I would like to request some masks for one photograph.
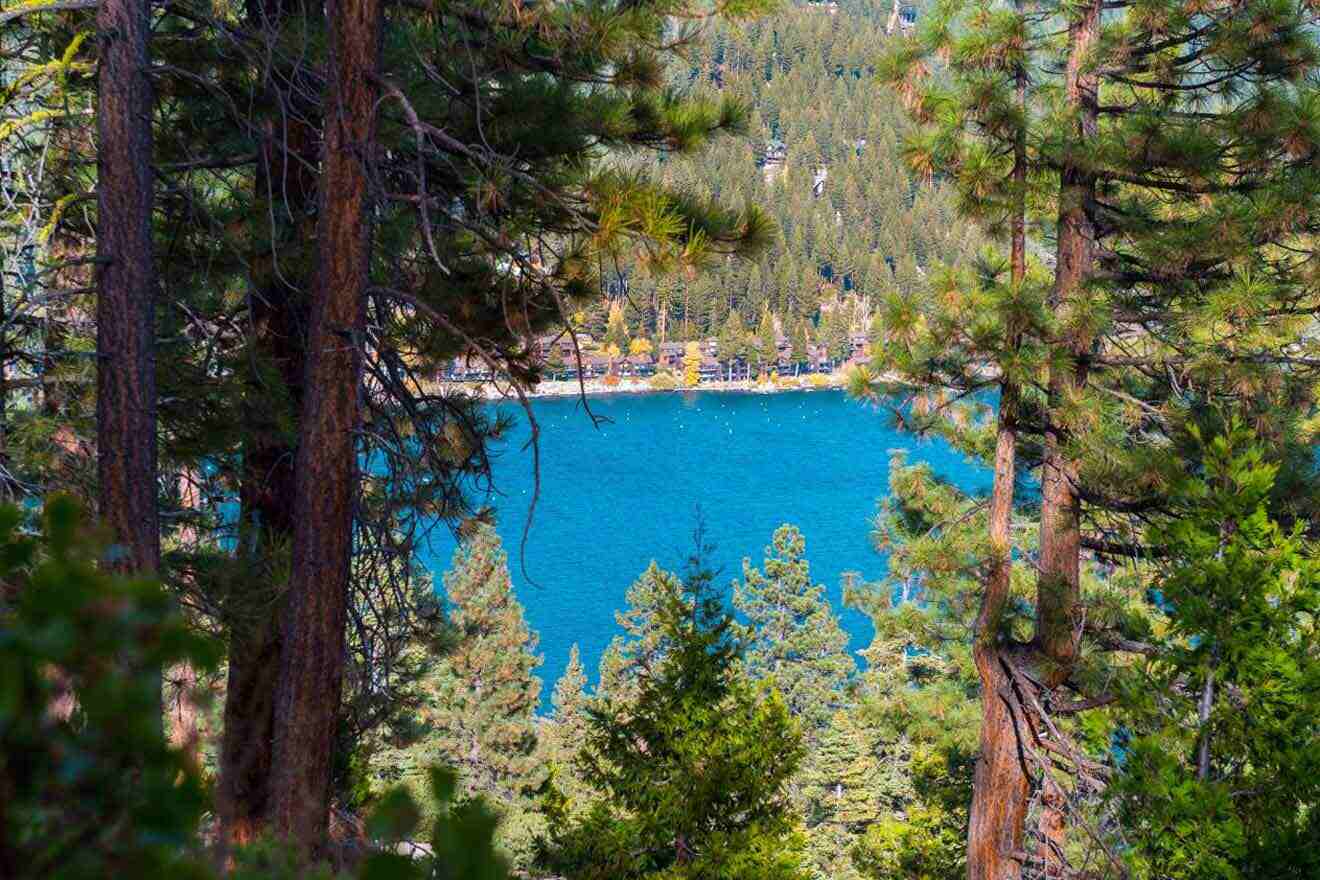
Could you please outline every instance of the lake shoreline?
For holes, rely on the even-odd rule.
[[[845,380],[841,370],[828,374],[808,374],[801,377],[785,377],[767,382],[758,382],[754,380],[719,380],[702,382],[694,386],[681,386],[674,388],[655,388],[648,379],[625,377],[615,384],[608,384],[601,379],[579,380],[546,380],[526,392],[527,398],[569,398],[583,396],[695,393],[775,394],[785,392],[810,391],[843,391]],[[488,381],[477,382],[443,381],[439,384],[442,389],[459,390],[487,400],[517,400],[519,396],[505,384]],[[806,375],[825,376],[826,383],[812,383]]]

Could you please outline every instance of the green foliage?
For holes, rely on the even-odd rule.
[[[591,699],[586,692],[586,675],[581,663],[578,646],[574,644],[564,673],[556,684],[552,697],[553,714],[550,718],[542,719],[539,739],[541,759],[547,764],[552,785],[563,799],[563,807],[571,816],[583,812],[595,798],[595,791],[586,782],[579,771],[577,757],[588,736],[590,720],[588,713]]]
[[[835,304],[833,308],[823,317],[820,329],[820,340],[825,346],[827,355],[832,362],[837,363],[847,359],[852,351],[851,341],[852,317],[848,303],[842,301]]]
[[[487,525],[478,525],[465,536],[444,579],[453,634],[447,633],[443,653],[424,656],[419,672],[417,705],[390,725],[368,759],[373,793],[378,796],[397,781],[422,802],[432,766],[456,767],[460,773],[462,797],[480,797],[501,816],[498,842],[520,867],[527,863],[538,824],[531,810],[531,796],[545,780],[544,757],[537,747],[535,712],[539,702],[540,680],[533,674],[541,659],[535,655],[535,636],[526,627],[521,606],[513,595],[506,558],[497,533]]]
[[[172,599],[152,580],[126,578],[106,572],[76,504],[59,496],[47,501],[42,535],[23,535],[17,509],[0,510],[0,581],[5,588],[0,656],[0,785],[4,795],[0,842],[5,877],[61,878],[150,877],[207,880],[215,875],[196,834],[208,803],[196,768],[166,741],[160,718],[160,670],[184,660],[203,670],[218,660],[216,645],[185,624]],[[479,799],[461,798],[452,771],[429,773],[430,805],[423,811],[402,788],[384,797],[367,826],[373,849],[351,875],[361,880],[502,880],[510,876],[507,861],[494,849],[498,816]],[[328,867],[307,869],[286,846],[262,841],[233,851],[233,880],[275,880],[332,876]],[[410,858],[387,850],[396,842],[413,840],[425,814],[432,817],[424,832],[428,845]]]
[[[905,782],[910,786],[910,797],[901,811],[887,811],[883,818],[868,828],[851,852],[853,864],[863,876],[877,880],[894,877],[913,878],[917,880],[959,880],[966,875],[966,844],[969,795],[975,756],[957,748],[924,742],[919,740],[902,771]]]
[[[153,580],[124,578],[106,571],[74,501],[55,496],[46,503],[43,534],[32,538],[20,531],[21,515],[13,508],[0,509],[0,578],[6,596],[0,627],[0,871],[7,877],[201,876],[201,869],[187,861],[197,824],[207,804],[197,770],[167,743],[162,729],[160,695],[162,668],[184,660],[204,669],[217,661],[214,645],[187,627],[171,598]]]
[[[774,317],[767,307],[763,310],[755,339],[755,356],[761,370],[765,371],[776,367],[778,362],[778,353],[777,338]]]
[[[710,594],[710,574],[695,571],[685,582],[654,567],[643,578],[647,591],[632,590],[629,597],[649,603],[633,610],[647,644],[628,651],[639,671],[633,691],[626,696],[610,693],[591,709],[586,745],[578,759],[583,776],[602,796],[584,817],[570,817],[562,797],[552,793],[547,805],[551,828],[542,859],[547,868],[574,880],[641,878],[748,880],[802,877],[801,840],[795,832],[785,787],[802,758],[801,738],[783,702],[771,691],[755,687],[739,670],[741,650],[733,622]]]
[[[462,796],[456,774],[450,769],[432,768],[427,772],[423,789],[416,793],[399,786],[382,797],[366,821],[365,830],[370,846],[351,871],[334,872],[328,864],[309,866],[298,861],[290,849],[266,838],[241,848],[233,854],[233,868],[226,875],[233,880],[425,880],[507,880],[514,876],[507,858],[501,853],[495,838],[501,817],[481,799]]]
[[[1271,517],[1269,498],[1279,466],[1265,462],[1259,445],[1242,427],[1230,423],[1229,430],[1204,442],[1202,467],[1181,482],[1174,497],[1179,515],[1154,529],[1151,541],[1162,549],[1157,605],[1164,619],[1158,646],[1139,685],[1130,690],[1121,732],[1128,738],[1113,794],[1120,806],[1137,876],[1155,878],[1278,878],[1316,875],[1320,868],[1315,852],[1320,835],[1320,585],[1320,556],[1297,524],[1287,530]]]
[[[814,324],[823,317],[820,306],[845,293],[873,305],[886,291],[898,287],[907,292],[922,284],[921,272],[940,262],[960,265],[973,256],[984,239],[975,225],[956,223],[956,190],[947,179],[910,172],[900,160],[900,143],[909,125],[894,94],[876,89],[873,65],[886,48],[900,42],[884,33],[890,4],[845,0],[839,4],[793,3],[755,21],[714,28],[708,40],[696,45],[675,72],[696,94],[734,96],[748,108],[748,141],[720,140],[698,154],[664,162],[659,174],[669,183],[736,204],[743,200],[763,208],[777,232],[753,260],[715,262],[702,275],[655,277],[640,260],[623,266],[631,271],[629,296],[644,326],[683,326],[685,338],[716,338],[732,314],[755,333],[766,308],[776,317],[785,336],[799,319]],[[813,180],[819,167],[827,168],[829,178],[820,196],[813,195]],[[721,346],[719,358],[726,362],[732,348]],[[759,363],[743,354],[743,363]]]
[[[459,767],[465,785],[498,801],[511,801],[533,776],[535,738],[534,713],[539,701],[540,683],[534,672],[541,659],[535,654],[536,638],[527,628],[521,606],[513,595],[506,554],[494,529],[483,524],[465,537],[444,580],[452,621],[458,632],[457,643],[443,662],[444,678],[433,721],[441,741],[439,748],[451,766]]]
[[[496,842],[497,829],[501,821],[499,814],[489,808],[481,798],[468,798],[461,795],[457,775],[449,770],[432,769],[428,775],[431,806],[425,812],[433,817],[428,826],[411,794],[400,789],[385,798],[368,822],[368,833],[378,846],[410,842],[417,830],[427,830],[427,849],[408,853],[377,852],[369,857],[357,874],[358,880],[505,880],[513,875]]]
[[[833,716],[818,745],[810,753],[807,764],[806,780],[810,794],[811,824],[828,823],[852,831],[865,827],[878,819],[881,811],[882,769],[872,731],[860,724],[853,713],[840,709]]]
[[[737,311],[730,311],[717,336],[717,347],[718,355],[721,361],[732,366],[734,361],[746,359],[748,353],[747,334],[741,318]]]
[[[749,622],[743,634],[746,641],[745,666],[752,679],[770,681],[783,697],[791,714],[800,721],[809,744],[814,744],[843,699],[856,665],[847,652],[848,639],[824,596],[825,586],[812,583],[804,538],[796,527],[785,525],[776,530],[760,570],[744,559],[742,583],[735,582],[733,605]]]

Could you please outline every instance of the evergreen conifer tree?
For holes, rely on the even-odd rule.
[[[1020,758],[1027,726],[1041,726],[1049,692],[1100,680],[1083,646],[1099,655],[1130,653],[1132,617],[1095,618],[1098,603],[1124,604],[1117,589],[1085,597],[1084,547],[1112,559],[1140,559],[1152,552],[1140,543],[1145,523],[1169,513],[1169,490],[1186,468],[1192,426],[1218,418],[1204,406],[1213,399],[1251,414],[1283,451],[1297,449],[1295,407],[1312,405],[1311,366],[1295,358],[1304,341],[1295,320],[1314,291],[1293,251],[1316,230],[1319,215],[1308,120],[1316,97],[1310,81],[1320,63],[1313,10],[1264,3],[1206,8],[1172,1],[1154,10],[1127,6],[1110,15],[1099,0],[1078,5],[949,3],[936,8],[916,40],[903,43],[887,62],[887,76],[907,98],[920,127],[909,142],[908,159],[926,173],[947,169],[959,185],[962,211],[1010,238],[1010,257],[988,256],[975,270],[932,272],[927,290],[899,292],[887,308],[881,364],[922,388],[906,416],[995,462],[996,474],[975,643],[984,694],[1003,693],[1024,674],[1040,689],[1020,706],[985,698],[968,852],[970,878],[1020,877],[1027,811],[1035,790],[1042,800],[1034,850],[1050,873],[1066,873],[1064,801],[1052,774],[1028,772]],[[1027,449],[1041,479],[1038,574],[1025,600],[1036,608],[1033,622],[1020,628],[1011,575],[1015,455]],[[1037,218],[1053,232],[1054,264],[1029,272],[1023,228]],[[996,426],[979,405],[958,403],[995,385],[1001,394]],[[1085,767],[1075,761],[1062,777],[1081,784]],[[1299,509],[1315,502],[1298,492]]]
[[[1158,526],[1150,541],[1168,554],[1159,561],[1160,636],[1141,676],[1127,692],[1120,718],[1124,757],[1114,786],[1133,865],[1149,877],[1226,879],[1315,876],[1320,870],[1318,805],[1320,784],[1314,765],[1320,738],[1320,625],[1320,557],[1299,524],[1286,530],[1268,512],[1278,465],[1265,462],[1260,446],[1241,425],[1235,424],[1203,444],[1203,468],[1187,477],[1173,493],[1178,516]]]
[[[809,814],[814,821],[829,823],[851,830],[863,828],[880,817],[882,796],[893,800],[894,792],[882,791],[880,761],[870,734],[864,726],[859,724],[851,712],[841,709],[834,713],[816,748],[812,750],[806,766],[806,781],[810,799]]]
[[[653,563],[625,592],[625,610],[615,613],[616,622],[625,632],[613,639],[601,658],[598,696],[621,701],[634,692],[639,677],[658,665],[668,648],[669,642],[660,614],[664,598],[678,588],[676,576]]]
[[[724,324],[720,329],[717,338],[718,357],[725,364],[728,371],[728,378],[733,380],[735,366],[737,362],[746,358],[747,350],[746,331],[739,313],[736,309],[731,309],[728,314]]]
[[[535,653],[536,637],[528,630],[520,604],[513,595],[506,557],[495,529],[482,525],[470,533],[461,544],[443,581],[458,642],[444,661],[445,677],[435,721],[439,734],[438,752],[459,772],[461,782],[469,792],[484,794],[497,803],[512,803],[540,782],[536,758],[535,710],[539,704],[540,681],[534,673],[541,660]]]
[[[847,651],[849,641],[824,595],[826,587],[811,580],[804,538],[796,527],[784,525],[776,529],[760,569],[743,560],[743,580],[734,584],[734,607],[747,619],[745,664],[752,678],[771,680],[783,696],[791,714],[801,721],[808,744],[816,744],[838,707],[842,705],[856,666]]]
[[[778,347],[774,316],[768,305],[763,310],[756,337],[756,353],[759,366],[762,372],[773,370],[778,364]]]
[[[735,623],[711,594],[710,572],[695,569],[686,582],[653,567],[643,579],[652,590],[645,618],[657,627],[648,641],[665,646],[661,656],[641,668],[632,693],[622,698],[611,692],[591,714],[590,730],[580,760],[586,778],[603,796],[585,817],[571,820],[561,799],[550,797],[550,836],[543,846],[544,866],[572,880],[624,880],[647,877],[680,880],[797,880],[804,877],[801,837],[796,833],[785,786],[802,759],[801,738],[781,699],[754,686],[742,672]]]
[[[577,757],[586,740],[589,728],[591,699],[586,690],[587,679],[580,658],[579,648],[575,643],[571,648],[569,661],[564,673],[555,685],[552,698],[553,714],[542,721],[539,739],[541,759],[547,764],[555,787],[566,799],[566,807],[571,814],[578,815],[594,800],[595,792],[583,779],[577,765]]]

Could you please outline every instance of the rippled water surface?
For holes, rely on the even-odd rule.
[[[856,572],[866,580],[884,576],[886,560],[869,545],[870,519],[886,490],[891,450],[900,449],[974,492],[989,489],[989,472],[937,441],[920,441],[892,430],[884,413],[833,392],[608,395],[591,399],[592,411],[611,420],[595,428],[575,399],[541,399],[532,404],[541,428],[541,493],[526,548],[526,567],[535,585],[522,574],[517,554],[533,485],[531,455],[521,449],[528,430],[519,412],[520,428],[500,452],[495,467],[499,529],[510,557],[515,589],[541,642],[545,705],[576,641],[593,681],[599,657],[618,630],[613,614],[624,605],[624,591],[653,558],[664,566],[679,567],[692,550],[692,531],[700,515],[725,585],[739,575],[744,556],[758,564],[776,526],[791,522],[803,530],[815,580],[825,583],[857,650],[869,644],[871,625],[860,612],[839,608],[843,573]],[[451,538],[436,531],[427,561],[439,582],[454,550]]]

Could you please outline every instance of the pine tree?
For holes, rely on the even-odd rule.
[[[564,322],[575,305],[593,300],[599,289],[589,256],[638,238],[649,239],[648,259],[654,269],[695,268],[715,254],[751,254],[765,241],[767,228],[759,211],[734,211],[676,194],[653,180],[590,161],[609,146],[694,151],[714,135],[740,127],[743,113],[736,103],[702,96],[671,100],[656,54],[636,65],[638,46],[652,46],[675,10],[621,4],[606,11],[572,4],[538,11],[535,46],[525,41],[529,21],[510,10],[471,10],[460,5],[381,18],[369,6],[361,17],[329,16],[331,60],[323,105],[346,117],[356,160],[321,163],[317,288],[309,321],[307,376],[322,376],[308,385],[299,422],[297,516],[275,715],[272,818],[310,852],[322,835],[339,700],[355,510],[379,516],[368,531],[375,538],[408,530],[398,524],[420,509],[455,518],[468,510],[461,475],[485,470],[484,443],[502,424],[477,412],[476,405],[424,390],[436,365],[457,354],[472,353],[522,391],[541,375],[526,335]],[[551,234],[566,244],[547,265],[543,248],[528,254],[523,242]],[[432,98],[458,81],[478,96],[472,106]],[[395,473],[356,472],[382,441],[378,454]],[[386,245],[395,273],[370,264],[374,245]],[[374,173],[392,186],[369,193],[360,184]],[[343,333],[355,344],[330,346],[318,333]],[[368,415],[386,430],[356,431],[358,419]],[[353,504],[349,494],[359,484],[371,503]],[[496,47],[524,46],[517,59]],[[369,314],[372,344],[362,341]],[[603,44],[583,35],[606,32]],[[327,112],[326,127],[344,121]]]
[[[735,309],[731,309],[717,337],[718,358],[726,365],[730,381],[734,378],[733,372],[736,363],[746,358],[747,351],[746,332],[739,312]]]
[[[364,336],[371,253],[368,171],[360,157],[361,145],[374,140],[383,6],[378,0],[332,0],[329,9],[331,67],[325,79],[325,106],[329,107],[319,191],[317,283],[311,300],[308,333],[307,390],[300,416],[294,504],[295,526],[284,624],[286,649],[281,655],[274,718],[269,812],[274,832],[310,856],[319,846],[328,822],[335,732],[342,691],[345,635],[353,538],[352,512],[357,470],[356,429],[360,415],[360,386],[363,366],[360,345],[342,345],[342,338],[360,339]]]
[[[685,582],[654,567],[643,577],[655,590],[646,613],[665,652],[636,677],[634,693],[622,698],[611,693],[591,713],[590,729],[580,760],[587,780],[602,792],[602,800],[583,818],[571,820],[561,799],[550,798],[550,837],[543,845],[543,867],[574,880],[622,880],[661,876],[678,880],[797,880],[804,877],[801,839],[795,832],[785,786],[802,759],[801,739],[781,699],[756,688],[741,672],[735,623],[711,594],[710,572],[695,569]]]
[[[577,756],[586,740],[589,728],[591,699],[586,692],[587,679],[580,658],[578,647],[575,643],[571,649],[568,665],[555,686],[552,698],[553,713],[551,717],[542,721],[539,738],[541,758],[549,768],[555,788],[567,799],[566,808],[571,815],[580,815],[595,798],[596,794],[582,777],[577,764]]]
[[[791,714],[800,720],[809,744],[815,743],[842,702],[856,666],[847,652],[848,640],[824,595],[826,587],[811,582],[804,538],[796,527],[785,525],[778,528],[765,552],[764,564],[759,570],[744,559],[742,581],[734,584],[734,607],[748,620],[746,662],[749,674],[756,679],[769,679],[782,694]]]
[[[564,739],[569,742],[582,742],[581,735],[585,729],[588,700],[586,693],[587,680],[581,661],[578,647],[576,643],[571,647],[569,660],[564,673],[556,684],[552,698],[553,720],[565,734]]]
[[[103,35],[98,77],[97,228],[97,440],[98,512],[120,548],[107,560],[116,569],[151,576],[159,568],[160,540],[157,505],[157,406],[155,338],[156,272],[153,260],[152,89],[148,73],[150,16],[146,0],[111,0],[98,6],[97,31]]]
[[[768,306],[763,310],[756,338],[756,354],[759,367],[762,372],[772,370],[778,365],[778,348],[774,317]]]
[[[534,673],[541,660],[535,655],[536,637],[528,630],[520,604],[513,595],[506,557],[495,529],[482,525],[466,536],[443,580],[458,641],[444,662],[445,682],[435,722],[440,734],[439,752],[458,772],[467,791],[486,795],[497,803],[512,804],[539,782],[535,754],[536,737],[535,712],[539,702],[540,682]]]
[[[820,339],[825,345],[828,358],[836,366],[848,358],[851,352],[850,327],[850,320],[843,300],[836,299],[832,307],[825,313],[820,330]]]
[[[917,421],[996,463],[996,480],[976,645],[983,693],[1004,693],[1018,673],[1030,675],[1043,694],[1089,675],[1083,645],[1105,655],[1132,644],[1096,621],[1079,629],[1078,620],[1098,599],[1084,596],[1083,547],[1115,559],[1140,559],[1151,553],[1139,540],[1145,522],[1169,513],[1168,489],[1185,469],[1191,427],[1218,419],[1205,410],[1209,399],[1252,414],[1288,451],[1301,439],[1290,426],[1297,399],[1310,401],[1308,369],[1287,354],[1301,341],[1293,320],[1304,283],[1290,250],[1313,231],[1316,194],[1309,146],[1297,151],[1295,118],[1314,100],[1309,88],[1295,89],[1316,70],[1315,13],[1298,7],[1285,13],[1266,3],[1201,10],[1172,0],[1157,12],[1125,8],[1110,17],[1098,0],[1077,6],[948,4],[886,64],[920,126],[909,143],[908,159],[927,173],[946,170],[958,181],[963,211],[1012,241],[1008,259],[989,254],[975,270],[932,272],[929,291],[896,295],[887,309],[881,364],[921,386]],[[1038,853],[1051,873],[1065,873],[1063,795],[1048,775],[1029,778],[1020,759],[1024,717],[1039,725],[1036,707],[986,699],[968,853],[971,878],[1016,878],[1033,784],[1042,787]],[[1010,577],[1015,456],[1019,448],[1033,450],[1027,466],[1040,467],[1039,571],[1030,601],[1037,611],[1030,627],[1013,631],[1005,623],[1017,616]],[[1026,202],[1041,207],[1056,244],[1053,265],[1034,274],[1025,264]],[[954,403],[997,385],[1001,395],[993,446],[985,409]],[[1194,393],[1179,376],[1179,369],[1198,374]],[[1075,765],[1063,777],[1078,781],[1085,773]],[[1136,540],[1108,540],[1116,531]]]

